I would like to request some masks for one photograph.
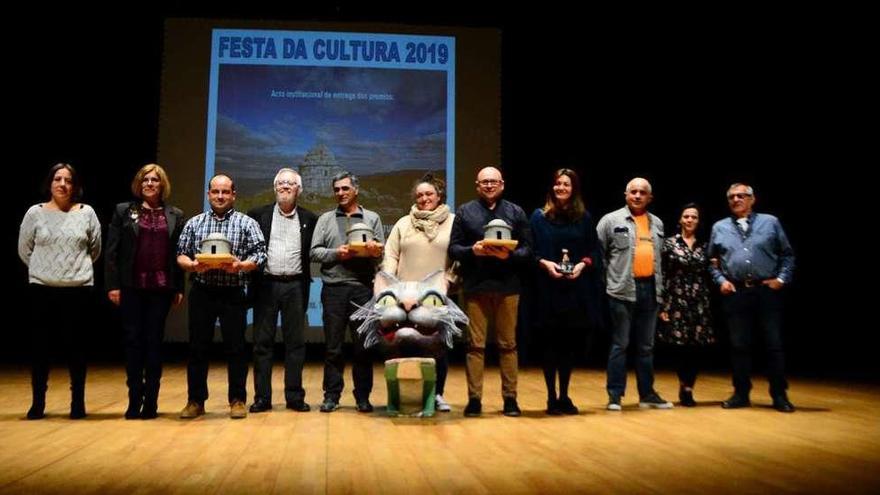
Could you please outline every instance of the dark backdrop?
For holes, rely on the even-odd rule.
[[[48,167],[58,161],[71,161],[85,177],[86,198],[106,225],[113,204],[126,199],[130,177],[141,165],[155,160],[164,18],[174,16],[289,20],[367,21],[498,27],[502,30],[502,164],[507,182],[507,196],[530,211],[542,203],[552,170],[565,165],[582,172],[588,206],[596,217],[623,205],[623,187],[634,174],[650,178],[656,195],[653,210],[672,228],[679,205],[694,199],[705,207],[705,228],[726,213],[724,193],[730,181],[747,181],[756,187],[758,211],[779,215],[798,255],[796,281],[789,290],[786,333],[790,369],[799,374],[876,379],[880,368],[872,355],[878,341],[869,298],[874,292],[869,202],[875,185],[867,170],[874,164],[855,151],[869,133],[860,127],[865,66],[858,38],[839,17],[823,12],[719,11],[541,12],[445,7],[444,12],[337,6],[255,11],[185,8],[174,3],[137,12],[34,12],[20,17],[6,41],[7,148],[4,185],[13,194],[3,236],[10,267],[2,360],[22,362],[28,328],[23,294],[27,272],[15,253],[18,223],[29,205],[41,200],[37,187]],[[99,294],[94,303],[93,347],[96,358],[122,359],[116,314]]]

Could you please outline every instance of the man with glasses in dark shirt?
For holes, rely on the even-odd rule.
[[[503,174],[495,167],[484,167],[477,175],[476,188],[479,199],[466,203],[458,208],[452,228],[448,253],[451,259],[461,262],[465,311],[470,321],[468,336],[469,344],[466,363],[469,401],[464,411],[464,416],[473,417],[481,415],[485,345],[488,323],[494,319],[502,379],[503,414],[507,416],[521,416],[517,401],[517,371],[516,328],[520,287],[518,268],[530,261],[532,254],[532,243],[528,219],[520,206],[501,198],[504,188]],[[504,247],[484,243],[484,226],[494,219],[501,219],[512,227],[512,238],[518,241],[517,247],[511,251]]]
[[[786,391],[788,386],[784,376],[784,355],[782,343],[782,289],[791,282],[795,261],[793,250],[778,219],[771,215],[755,213],[753,209],[755,198],[753,188],[747,184],[735,183],[726,191],[731,216],[713,224],[707,255],[713,260],[710,268],[714,280],[720,287],[723,308],[730,333],[734,392],[721,406],[726,409],[750,407],[751,339],[756,330],[760,331],[768,359],[767,371],[774,408],[781,412],[792,412],[796,409],[788,399]]]

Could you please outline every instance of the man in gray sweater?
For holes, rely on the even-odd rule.
[[[332,178],[332,185],[338,207],[321,215],[316,224],[310,251],[311,262],[321,263],[323,320],[326,350],[323,383],[324,399],[319,411],[327,413],[337,410],[344,384],[344,361],[342,349],[347,327],[351,330],[354,344],[354,360],[353,367],[354,395],[358,412],[369,413],[374,409],[368,398],[372,390],[373,374],[371,359],[349,319],[355,308],[354,304],[365,305],[372,297],[373,280],[381,262],[384,239],[384,231],[379,215],[362,207],[358,204],[359,182],[356,176],[343,170]],[[372,229],[374,240],[368,240],[364,254],[357,257],[347,241],[347,232],[355,223],[364,223]]]

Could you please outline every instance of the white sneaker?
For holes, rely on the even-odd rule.
[[[451,412],[451,407],[449,403],[445,401],[445,399],[439,394],[435,396],[435,410],[442,412]]]
[[[607,403],[606,409],[610,411],[622,411],[621,401],[620,397],[609,395],[608,405]]]

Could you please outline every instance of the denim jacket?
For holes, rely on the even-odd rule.
[[[606,294],[616,299],[632,302],[636,302],[636,289],[633,274],[633,261],[635,253],[636,233],[636,225],[628,206],[604,215],[596,226],[600,245],[604,253],[605,278],[606,282]],[[663,281],[661,263],[661,253],[663,242],[663,222],[656,216],[647,212],[654,251],[654,273],[657,301],[662,302]]]

